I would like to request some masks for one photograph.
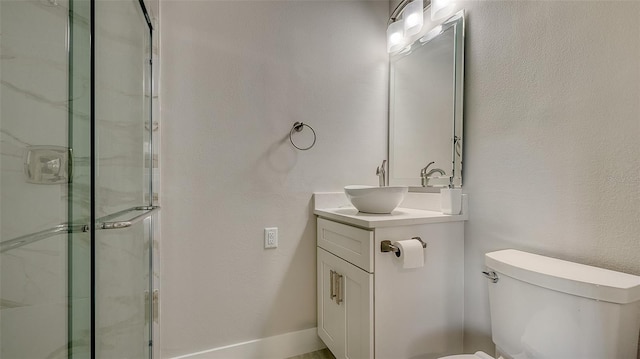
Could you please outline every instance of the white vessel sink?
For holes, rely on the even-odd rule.
[[[345,193],[355,208],[364,213],[385,214],[391,213],[401,202],[408,191],[408,186],[393,186],[381,187],[361,185],[350,185],[344,187]]]

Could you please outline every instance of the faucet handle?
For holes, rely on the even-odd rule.
[[[385,168],[387,160],[383,160],[383,161],[380,167],[379,165],[376,170],[376,175],[380,175],[385,173]]]
[[[382,187],[386,186],[386,173],[385,166],[387,161],[386,159],[382,162],[381,166],[377,167],[376,172],[376,174],[379,178],[379,186]]]
[[[429,163],[423,168],[422,168],[421,172],[421,176],[426,176],[427,171],[430,166],[436,162],[433,161]]]

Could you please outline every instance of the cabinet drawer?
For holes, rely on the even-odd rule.
[[[317,219],[317,244],[318,246],[355,265],[368,272],[373,273],[373,231],[366,230],[342,224],[321,218]]]

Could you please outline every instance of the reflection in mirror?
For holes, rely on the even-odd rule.
[[[389,183],[393,185],[409,185],[411,190],[425,190],[453,185],[459,188],[462,184],[462,123],[464,44],[464,12],[460,12],[416,41],[400,53],[391,56],[390,67]]]

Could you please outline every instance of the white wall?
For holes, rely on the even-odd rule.
[[[386,155],[388,63],[384,38],[389,4],[385,1],[257,1],[245,2],[209,1],[161,1],[162,148],[161,155],[163,220],[162,225],[162,290],[161,301],[163,357],[184,354],[316,326],[315,275],[315,222],[310,201],[313,191],[338,190],[350,183],[377,184],[375,169]],[[295,120],[313,125],[318,137],[316,147],[303,153],[292,148],[287,135]],[[279,227],[280,248],[263,250],[263,228],[272,226]],[[295,138],[307,145],[307,130]]]
[[[465,227],[466,293],[465,317],[466,321],[465,345],[467,350],[492,350],[486,283],[481,274],[484,252],[505,248],[514,248],[640,275],[640,81],[640,2],[468,2],[463,4],[467,9],[465,127],[464,191],[470,194],[470,219]]]

